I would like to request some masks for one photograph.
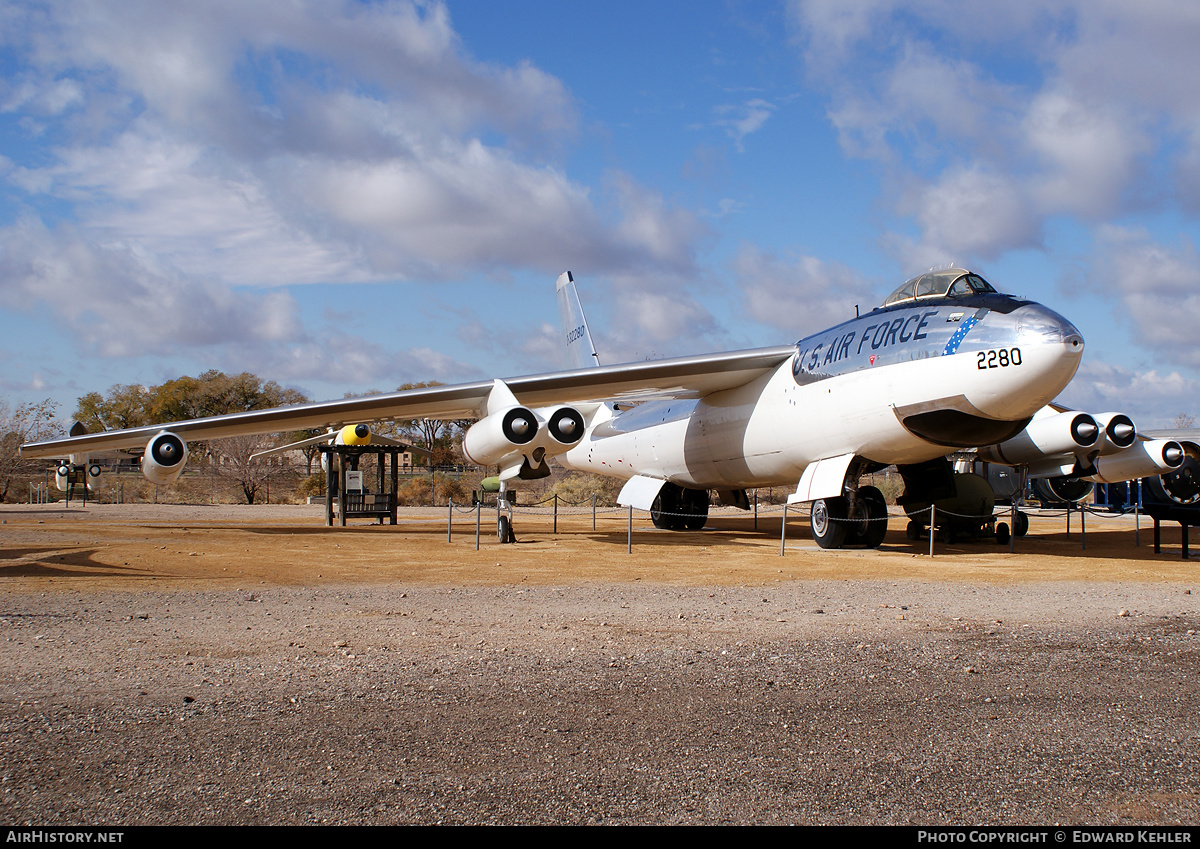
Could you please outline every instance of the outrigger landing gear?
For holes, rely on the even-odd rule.
[[[507,482],[501,480],[497,497],[497,534],[500,544],[508,544],[517,542],[513,531],[512,520],[513,509],[507,498]]]

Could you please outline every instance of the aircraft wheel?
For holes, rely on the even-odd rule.
[[[866,519],[858,536],[858,542],[868,548],[876,548],[883,543],[887,530],[887,508],[886,501],[879,489],[871,485],[858,489],[858,500],[866,509]]]
[[[702,529],[706,523],[709,509],[708,494],[707,490],[684,490],[682,499],[681,512],[684,514],[681,521],[684,529],[692,531]]]
[[[919,541],[922,535],[924,526],[914,520],[910,520],[906,527],[906,538],[912,541]]]
[[[1021,511],[1017,511],[1014,522],[1013,531],[1016,537],[1021,538],[1027,535],[1029,524],[1028,516]]]
[[[830,549],[840,548],[845,542],[848,532],[847,516],[848,508],[847,500],[842,497],[813,501],[810,516],[813,538],[821,548]]]
[[[507,516],[500,516],[497,523],[497,531],[499,542],[503,544],[515,543],[515,535],[513,531],[511,523]]]
[[[677,529],[680,517],[674,514],[678,512],[679,506],[673,492],[669,492],[669,484],[663,488],[652,504],[650,512],[653,524],[657,529],[666,530],[672,530]]]
[[[1009,543],[1010,537],[1010,533],[1008,523],[1001,522],[996,525],[995,531],[996,541],[998,545],[1005,545]]]

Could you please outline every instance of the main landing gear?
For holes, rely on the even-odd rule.
[[[650,514],[655,527],[664,530],[699,530],[706,524],[709,507],[709,496],[707,490],[685,489],[673,483],[665,483],[652,504]]]
[[[852,546],[875,548],[882,544],[887,530],[887,507],[885,499],[879,489],[873,486],[859,487],[853,498],[842,496],[814,501],[811,510],[811,528],[814,539],[821,548],[830,549]]]

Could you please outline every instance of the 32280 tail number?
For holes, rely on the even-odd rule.
[[[1010,349],[994,349],[977,352],[977,367],[981,370],[1021,365],[1022,361],[1020,348],[1014,347]]]

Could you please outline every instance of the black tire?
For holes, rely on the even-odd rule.
[[[709,501],[707,490],[683,490],[681,510],[683,514],[681,518],[682,529],[693,531],[702,529],[706,523],[708,517]]]
[[[674,514],[678,513],[679,505],[665,486],[652,503],[650,513],[654,526],[661,530],[675,530],[680,517]]]
[[[813,501],[810,515],[811,528],[813,537],[821,549],[840,549],[845,543],[848,532],[847,514],[849,505],[844,497],[838,497]]]
[[[511,523],[507,516],[499,516],[497,524],[497,533],[500,544],[507,544],[515,542],[515,535],[513,531]]]
[[[866,509],[866,520],[858,535],[858,543],[868,548],[877,548],[882,544],[887,532],[887,506],[886,501],[880,490],[873,486],[864,486],[858,490],[858,500]]]
[[[996,540],[998,545],[1007,545],[1010,540],[1010,533],[1008,523],[1001,522],[996,525],[995,532]]]
[[[1029,520],[1027,515],[1020,511],[1017,511],[1015,517],[1013,531],[1016,537],[1021,538],[1027,535],[1029,527]]]

